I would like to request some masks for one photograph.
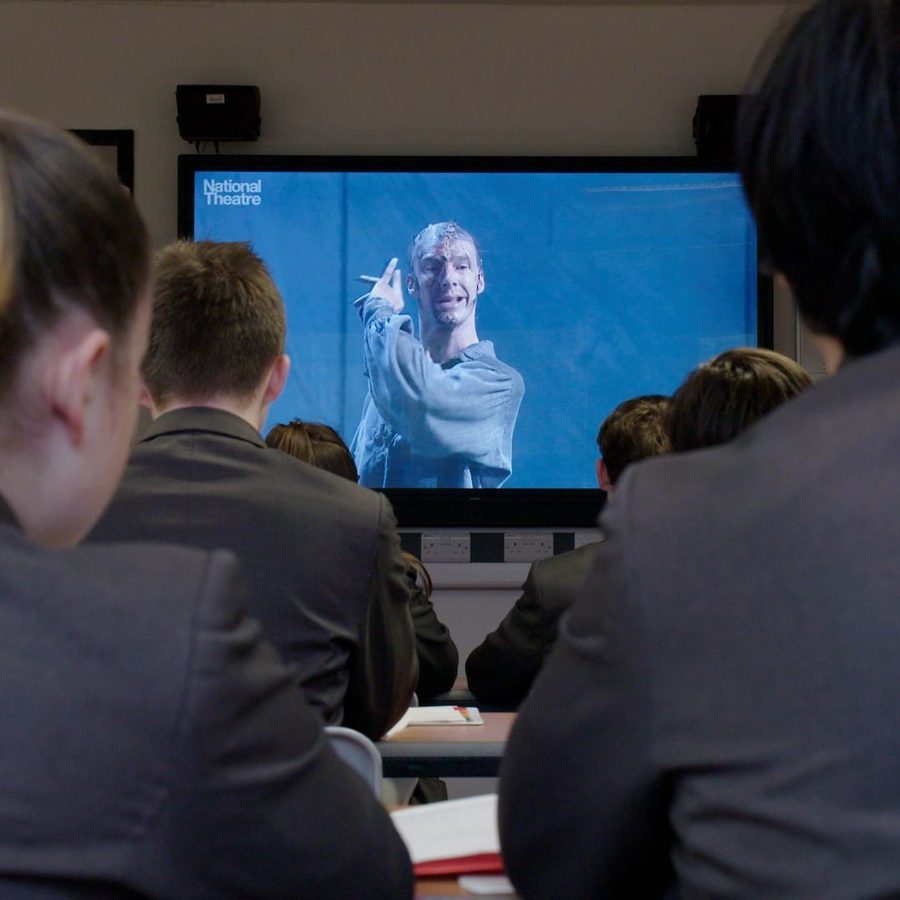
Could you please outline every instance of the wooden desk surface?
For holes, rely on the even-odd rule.
[[[426,897],[472,896],[461,888],[456,878],[442,877],[431,877],[427,878],[416,878],[415,898]]]
[[[425,878],[416,878],[415,899],[427,897],[475,896],[461,887],[455,877],[429,877]],[[496,900],[504,900],[504,898],[513,898],[517,895],[506,894],[500,895],[480,895],[488,898],[492,897]]]
[[[491,744],[505,744],[517,714],[513,712],[486,712],[482,714],[484,725],[418,725],[408,726],[388,739],[380,741],[378,746],[412,743],[443,744],[459,744],[483,746]]]
[[[385,777],[421,777],[425,776],[448,777],[460,776],[475,777],[489,777],[496,776],[510,730],[516,718],[516,713],[499,713],[484,712],[484,725],[431,725],[410,726],[388,739],[378,742],[377,746],[382,756]]]

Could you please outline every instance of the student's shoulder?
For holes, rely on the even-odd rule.
[[[232,599],[239,580],[237,558],[228,550],[206,551],[173,544],[128,542],[111,544],[85,544],[60,557],[60,572],[90,595],[95,606],[107,606],[124,616],[137,617],[148,624],[152,622],[171,624],[174,620],[182,621],[197,619],[197,605],[211,597],[216,600]]]
[[[240,619],[243,591],[236,560],[228,551],[207,552],[176,546],[145,544],[92,544],[65,551],[49,550],[23,541],[0,541],[0,563],[11,585],[4,611],[5,625],[23,635],[43,635],[34,646],[35,655],[51,651],[62,671],[84,671],[99,667],[126,693],[140,690],[145,708],[174,709],[200,637],[229,629]]]
[[[533,574],[540,578],[557,578],[569,575],[580,576],[587,573],[595,560],[603,541],[598,540],[556,555],[535,561],[532,567]]]
[[[354,519],[375,517],[380,518],[389,506],[384,496],[370,489],[361,486],[347,479],[303,462],[281,451],[268,447],[259,452],[266,454],[266,461],[275,482],[280,488],[284,497],[293,497],[314,505],[320,510],[331,509],[335,515],[349,516]]]
[[[536,561],[532,565],[529,577],[544,603],[554,608],[558,607],[563,608],[570,604],[581,585],[586,581],[595,562],[602,543],[598,542],[584,545],[567,552]]]

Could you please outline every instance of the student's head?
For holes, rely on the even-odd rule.
[[[474,236],[453,221],[428,225],[414,237],[409,252],[409,273],[407,279],[407,290],[418,302],[420,318],[423,328],[455,329],[474,319],[478,296],[483,292],[485,283],[479,247]]]
[[[73,137],[36,122],[0,111],[0,489],[28,536],[49,547],[74,545],[98,519],[118,481],[128,453],[136,421],[140,385],[139,366],[145,348],[150,309],[148,290],[149,252],[144,225],[129,195]]]
[[[156,255],[153,312],[150,342],[142,371],[147,392],[156,413],[172,407],[188,405],[233,406],[265,410],[281,391],[287,374],[288,359],[283,355],[286,325],[282,298],[263,261],[244,243],[187,242],[182,240],[166,247]]]
[[[900,339],[900,128],[900,4],[884,0],[823,0],[804,13],[791,29],[757,91],[744,103],[738,128],[739,165],[748,201],[757,222],[761,247],[772,268],[784,274],[807,321],[818,332],[837,338],[851,357],[876,351]]]
[[[265,440],[268,446],[284,452],[302,461],[340,476],[354,482],[358,481],[358,474],[353,457],[344,441],[334,429],[325,424],[304,422],[298,418],[286,424],[277,424],[270,430]]]
[[[724,352],[692,371],[673,396],[669,424],[672,451],[681,452],[720,444],[732,439],[770,411],[801,392],[813,383],[804,369],[791,359],[769,350],[750,348],[739,348]]]
[[[667,452],[670,446],[666,426],[670,399],[662,395],[643,395],[621,402],[602,424],[597,437],[600,456],[597,465],[597,477],[599,486],[608,493],[612,492],[624,469],[630,464],[651,456]]]

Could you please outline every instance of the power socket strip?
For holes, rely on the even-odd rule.
[[[550,557],[554,555],[554,542],[553,533],[541,533],[526,532],[522,533],[505,533],[504,538],[504,562],[532,562],[536,560]]]
[[[438,562],[469,563],[471,556],[471,542],[469,533],[423,533],[421,557],[423,563]]]

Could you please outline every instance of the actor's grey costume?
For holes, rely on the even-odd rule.
[[[371,295],[360,306],[364,329],[364,352],[369,385],[360,422],[351,445],[362,485],[372,487],[496,488],[502,485],[511,474],[512,436],[524,390],[522,378],[516,370],[497,359],[491,341],[481,341],[466,348],[458,356],[441,364],[434,363],[414,333],[411,317],[395,313],[387,300]]]
[[[227,551],[208,554],[182,548],[132,545],[94,546],[61,552],[36,547],[21,534],[7,505],[0,499],[0,716],[0,895],[7,900],[46,898],[286,898],[411,897],[412,877],[408,856],[377,798],[330,752],[321,726],[255,621],[242,613],[234,559]]]
[[[530,569],[520,597],[495,631],[489,634],[470,654],[466,661],[468,689],[484,702],[512,707],[517,707],[525,697],[556,640],[558,622],[563,612],[570,607],[592,568],[601,543],[590,543],[569,552],[534,562]]]
[[[785,898],[827,900],[900,896],[900,370],[900,347],[849,363],[836,375],[779,408],[727,446],[645,461],[627,470],[603,519],[608,549],[561,625],[557,645],[522,707],[501,768],[500,836],[507,869],[524,898],[653,897],[673,886],[679,898]]]
[[[293,666],[310,703],[321,711],[325,721],[342,723],[377,738],[407,709],[417,678],[407,578],[391,509],[384,497],[266,446],[258,432],[242,419],[219,409],[191,407],[166,413],[154,421],[134,449],[121,484],[108,510],[90,536],[91,540],[114,541],[144,539],[175,542],[205,548],[228,547],[240,557],[249,585],[248,610],[260,619],[273,643]]]

